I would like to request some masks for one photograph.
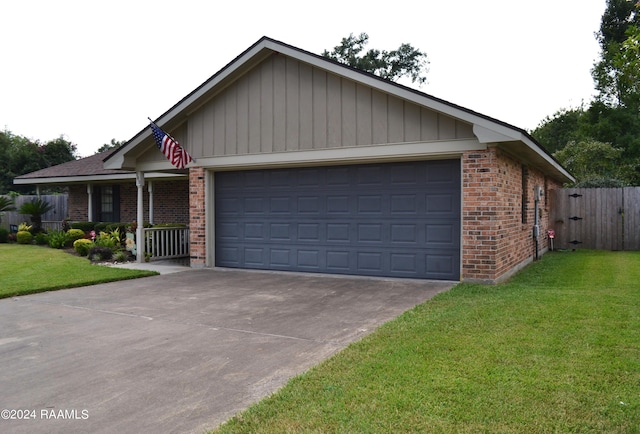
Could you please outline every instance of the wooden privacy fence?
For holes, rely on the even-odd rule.
[[[640,250],[640,187],[627,187],[625,188],[573,188],[554,190],[551,195],[552,200],[551,204],[550,229],[555,230],[554,248],[565,249],[630,250]]]
[[[16,209],[20,208],[22,204],[33,200],[39,198],[47,202],[53,206],[53,209],[42,216],[43,228],[47,230],[62,228],[62,221],[68,216],[68,195],[64,194],[58,195],[29,195],[17,196],[14,201]],[[10,230],[11,224],[16,226],[24,222],[31,224],[30,216],[20,214],[16,211],[2,213],[5,215],[0,216],[1,221],[0,226]]]

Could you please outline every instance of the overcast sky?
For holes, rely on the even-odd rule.
[[[365,32],[370,36],[369,48],[391,50],[406,42],[427,53],[430,63],[428,83],[419,90],[527,130],[534,129],[544,117],[562,108],[575,107],[590,100],[594,93],[590,70],[600,51],[595,39],[606,0],[540,0],[529,2],[506,0],[431,0],[392,2],[328,0],[317,2],[283,1],[219,1],[111,0],[107,2],[57,0],[1,1],[0,48],[3,60],[0,69],[0,128],[43,142],[62,136],[77,145],[79,156],[91,156],[102,144],[130,139],[148,124],[147,117],[158,117],[264,35],[317,54],[338,45],[342,37]]]

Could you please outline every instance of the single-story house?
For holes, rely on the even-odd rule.
[[[102,161],[116,150],[113,149],[102,153],[50,167],[16,177],[13,183],[35,185],[39,191],[41,186],[66,186],[68,190],[68,215],[60,217],[75,221],[118,222],[132,222],[137,220],[137,193],[135,172],[120,170],[105,169]],[[189,223],[188,173],[184,173],[146,173],[146,187],[143,192],[144,222],[159,223]]]
[[[163,182],[160,174],[177,183],[181,176],[189,180],[186,189],[167,199],[170,207],[188,195],[191,267],[222,267],[394,277],[494,282],[505,279],[547,249],[546,230],[549,226],[549,192],[574,178],[524,130],[416,90],[380,78],[264,36],[154,122],[170,134],[195,158],[183,171],[176,170],[155,146],[151,129],[146,128],[103,160],[104,176],[125,171],[137,189],[137,220],[145,213],[145,184]],[[108,179],[95,180],[96,187]],[[540,235],[534,238],[535,223]]]

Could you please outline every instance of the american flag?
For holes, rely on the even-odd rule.
[[[152,122],[150,126],[153,132],[153,135],[156,142],[157,146],[170,162],[174,166],[179,169],[183,169],[189,162],[193,161],[193,159],[184,148],[182,148],[178,142],[154,124]]]

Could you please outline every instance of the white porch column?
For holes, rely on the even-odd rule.
[[[153,182],[148,180],[149,205],[149,223],[152,224],[154,223],[154,217],[153,210],[154,206],[153,197]]]
[[[137,200],[137,225],[136,236],[137,262],[140,263],[144,262],[145,254],[144,237],[143,239],[144,217],[143,199],[144,177],[144,172],[136,172]]]
[[[91,222],[93,221],[93,208],[94,210],[93,203],[93,185],[91,184],[87,184],[88,205],[87,216],[88,221]]]

